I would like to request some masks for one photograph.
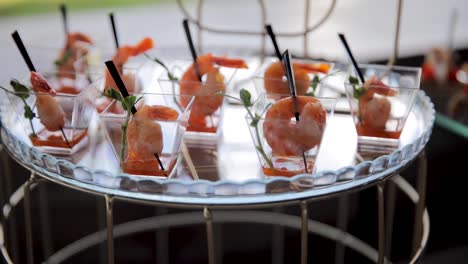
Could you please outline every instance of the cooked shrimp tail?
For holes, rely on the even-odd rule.
[[[328,73],[331,67],[331,65],[330,64],[322,63],[318,64],[302,63],[295,62],[293,65],[294,65],[295,70],[298,69],[304,70],[304,71],[312,73],[316,73],[318,72],[326,74]]]

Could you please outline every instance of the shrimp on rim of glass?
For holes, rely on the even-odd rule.
[[[295,117],[294,100],[291,96],[281,99],[268,108],[263,125],[263,134],[274,155],[283,156],[298,156],[320,144],[321,139],[323,135],[326,123],[326,111],[319,100],[315,98],[307,96],[297,96],[297,110],[300,115],[299,121],[290,121]]]
[[[242,68],[249,68],[243,59],[235,59],[224,57],[218,57],[208,53],[197,58],[196,63],[191,65],[185,72],[180,80],[180,93],[183,94],[195,96],[189,120],[189,130],[202,130],[207,126],[206,121],[206,117],[215,113],[221,107],[224,97],[218,94],[226,91],[224,80],[224,76],[219,71],[219,67]],[[181,102],[182,106],[185,107],[189,104],[190,100],[182,97]],[[200,80],[206,75],[206,82],[200,82]]]
[[[327,74],[331,68],[330,64],[323,63],[317,64],[294,62],[292,63],[293,69],[297,95],[305,95],[307,92],[310,86],[311,79],[309,75],[311,73],[322,73]],[[267,94],[289,94],[289,87],[287,82],[285,78],[286,73],[285,72],[283,63],[280,60],[269,65],[264,74],[264,86]],[[281,99],[280,97],[276,98],[271,98],[276,100]]]
[[[133,72],[123,73],[123,67],[126,62],[132,57],[137,56],[153,48],[155,44],[151,38],[146,37],[137,44],[133,46],[131,45],[127,45],[119,47],[116,53],[113,57],[112,60],[116,66],[127,89],[129,93],[138,92],[139,87],[137,87],[136,82],[136,77]],[[105,90],[110,89],[114,89],[118,91],[118,88],[108,70],[106,68],[106,81]]]

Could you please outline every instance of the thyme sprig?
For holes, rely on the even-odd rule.
[[[21,83],[17,80],[13,78],[10,82],[10,86],[12,87],[15,92],[14,95],[18,97],[23,101],[24,105],[24,117],[29,121],[31,128],[33,137],[37,137],[37,135],[34,129],[34,127],[32,123],[32,119],[36,117],[36,115],[29,105],[27,104],[26,99],[29,98],[30,94],[29,95],[30,90],[27,86]]]
[[[341,71],[337,71],[329,73],[328,74],[321,78],[317,75],[314,75],[314,76],[310,84],[310,85],[311,90],[305,94],[308,96],[315,96],[316,88],[317,90],[318,84],[319,84],[327,78],[331,76],[333,76],[339,73],[341,73]]]
[[[161,66],[165,69],[167,73],[167,77],[172,81],[177,81],[178,79],[169,69],[161,60],[155,57],[151,57],[151,56],[145,53],[144,55],[149,59],[155,62]]]
[[[256,148],[265,160],[270,168],[274,171],[274,168],[273,163],[264,150],[263,146],[258,127],[259,121],[260,121],[263,114],[262,112],[262,115],[252,113],[251,109],[250,108],[254,105],[251,101],[251,96],[250,92],[244,89],[240,89],[240,98],[228,95],[223,92],[219,92],[216,94],[220,95],[225,96],[234,100],[241,102],[247,111],[248,114],[252,120],[250,124],[249,125],[255,129],[258,145],[254,147],[256,147]],[[267,107],[266,106],[265,111],[269,108]]]
[[[126,112],[126,117],[124,122],[121,126],[122,132],[121,144],[120,155],[120,163],[122,167],[122,170],[124,170],[125,162],[125,155],[127,147],[127,141],[126,136],[127,132],[128,124],[130,120],[132,113],[131,109],[144,97],[140,97],[132,96],[123,97],[120,92],[114,89],[107,89],[104,94],[108,97],[117,101],[121,103],[122,107]]]

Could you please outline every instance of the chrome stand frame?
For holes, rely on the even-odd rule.
[[[301,214],[301,264],[307,264],[308,241],[308,212],[307,203],[306,201],[302,201],[300,202]]]
[[[113,196],[109,195],[105,195],[106,210],[107,228],[107,250],[108,262],[109,264],[113,264],[114,262],[114,253],[113,222]]]
[[[385,182],[381,182],[377,184],[378,206],[378,260],[377,264],[384,264],[385,256],[385,245],[386,241],[385,234],[385,203],[384,194]]]
[[[208,249],[208,263],[211,264],[216,264],[215,248],[213,224],[213,220],[212,213],[209,207],[205,206],[203,210],[203,215],[205,220],[206,226],[206,230]]]

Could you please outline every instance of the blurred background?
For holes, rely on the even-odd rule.
[[[431,221],[429,244],[421,263],[468,263],[468,217],[463,212],[465,186],[468,182],[466,166],[468,143],[468,90],[466,85],[468,68],[468,1],[462,0],[403,0],[398,65],[423,67],[422,89],[431,96],[437,111],[436,125],[427,147],[428,169],[427,204]],[[19,78],[26,76],[27,70],[11,38],[11,32],[18,30],[27,46],[62,47],[64,31],[58,6],[62,2],[67,4],[71,31],[81,31],[93,37],[102,50],[115,48],[108,18],[108,12],[115,12],[121,43],[133,43],[146,36],[154,38],[157,48],[187,48],[181,22],[184,16],[175,0],[72,0],[68,1],[0,0],[0,84],[6,84],[12,77]],[[338,0],[330,16],[323,25],[308,36],[308,57],[346,63],[347,58],[336,32],[345,33],[355,55],[360,62],[386,63],[393,50],[398,1]],[[144,233],[116,240],[116,263],[163,263],[166,259],[173,263],[207,263],[204,225],[163,230],[169,238],[166,256],[156,254],[156,233]],[[98,211],[103,210],[104,202],[94,197],[51,184],[41,187],[48,194],[53,243],[50,247],[56,250],[104,225]],[[221,234],[223,255],[217,259],[225,263],[274,263],[271,251],[271,226],[248,224],[225,224],[216,226],[216,230]],[[204,24],[215,28],[262,31],[259,1],[245,0],[234,1],[220,0],[207,0],[202,11]],[[350,231],[370,243],[376,244],[376,218],[375,189],[371,188],[349,198],[353,201]],[[278,32],[295,32],[303,30],[304,0],[265,0],[268,20]],[[400,219],[412,219],[412,209],[402,197],[397,197],[398,210],[395,225],[393,259],[403,263],[411,243],[412,221]],[[203,32],[203,45],[243,50],[256,54],[260,52],[261,38],[257,36],[235,36]],[[146,207],[122,202],[116,205],[115,223],[161,214],[180,212],[184,210]],[[311,234],[309,246],[309,263],[330,263],[334,258],[334,243]],[[334,225],[337,204],[334,199],[311,204],[311,217]],[[18,233],[12,243],[18,250],[15,259],[25,264],[23,211],[19,206],[14,213],[15,220],[10,227]],[[285,229],[285,263],[297,263],[299,259],[299,231]],[[66,263],[97,263],[106,259],[102,245],[80,253]],[[333,0],[310,0],[310,25],[321,21]],[[28,172],[10,161],[15,180],[2,193],[3,199],[29,177]],[[303,39],[299,38],[278,38],[281,48],[289,48],[299,56],[303,55]],[[43,261],[41,233],[35,228],[36,262]],[[366,259],[348,249],[344,263],[369,263]],[[195,1],[181,1],[193,17],[197,13]],[[416,173],[416,166],[412,165],[402,174],[411,180]],[[34,216],[40,209],[36,201],[38,193],[33,191]],[[299,215],[299,208],[287,207],[286,212]],[[268,54],[273,54],[271,44],[267,43]],[[42,225],[38,219],[33,225]]]

